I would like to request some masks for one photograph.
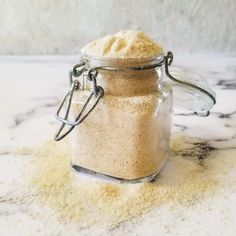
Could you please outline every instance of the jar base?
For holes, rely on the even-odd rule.
[[[111,180],[116,182],[125,183],[142,183],[154,181],[156,177],[159,173],[165,164],[166,163],[166,159],[163,163],[153,174],[139,178],[135,179],[127,179],[113,176],[98,172],[88,169],[87,168],[76,165],[71,164],[72,168],[78,172],[82,172],[80,173],[91,175],[100,178],[108,180]]]

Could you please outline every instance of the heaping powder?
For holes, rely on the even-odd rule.
[[[163,53],[163,49],[155,42],[142,32],[138,31],[121,31],[113,35],[109,35],[91,42],[87,45],[80,51],[84,54],[94,57],[103,58],[135,59],[152,57]]]

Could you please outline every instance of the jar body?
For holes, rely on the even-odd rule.
[[[77,169],[81,167],[98,173],[118,179],[133,181],[151,180],[161,169],[169,155],[170,140],[171,117],[173,97],[171,88],[165,84],[161,84],[161,79],[156,70],[138,71],[140,72],[104,72],[99,74],[97,82],[104,88],[104,96],[96,107],[84,121],[79,126],[75,128],[70,137],[72,161],[72,166]],[[89,94],[89,90],[84,90],[76,94],[72,102],[72,115],[75,117],[81,109],[84,99]]]

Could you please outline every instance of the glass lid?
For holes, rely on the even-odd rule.
[[[168,82],[172,87],[174,95],[174,108],[183,109],[193,111],[197,114],[203,116],[207,116],[212,108],[216,102],[215,98],[216,94],[209,86],[208,82],[204,78],[197,74],[189,70],[171,66],[167,69],[169,70],[167,76],[169,77]]]

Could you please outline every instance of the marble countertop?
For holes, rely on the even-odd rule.
[[[1,116],[0,131],[0,235],[74,235],[76,231],[71,232],[68,227],[60,226],[58,222],[48,224],[46,215],[44,220],[30,217],[29,211],[35,211],[10,201],[11,195],[15,188],[22,183],[27,175],[25,167],[30,160],[30,156],[11,151],[24,147],[34,146],[53,137],[58,124],[54,117],[55,111],[59,101],[68,89],[68,72],[77,61],[77,56],[0,56],[0,112]],[[173,136],[177,133],[184,136],[189,135],[203,140],[207,147],[202,152],[214,151],[214,155],[219,156],[230,163],[232,157],[236,159],[236,55],[228,54],[212,54],[210,55],[194,55],[176,56],[175,65],[191,69],[202,75],[207,79],[217,95],[217,102],[209,117],[198,117],[190,113],[175,112],[173,119]],[[151,235],[236,235],[236,182],[232,181],[231,185],[226,188],[219,188],[218,192],[209,199],[205,199],[190,208],[169,212],[163,211],[162,220],[158,220],[156,214],[161,209],[155,209],[150,213],[146,214],[135,223],[135,227],[131,228],[127,225],[112,232],[113,235],[121,235],[125,227],[129,228],[129,235],[142,235],[146,232]],[[228,170],[220,177],[223,185],[229,180],[236,180],[235,162],[232,162],[232,168]],[[97,235],[95,231],[87,231],[87,235]],[[186,220],[180,221],[180,216]],[[167,226],[162,228],[161,224]],[[77,232],[79,236],[83,233]],[[219,172],[223,171],[219,167]]]

